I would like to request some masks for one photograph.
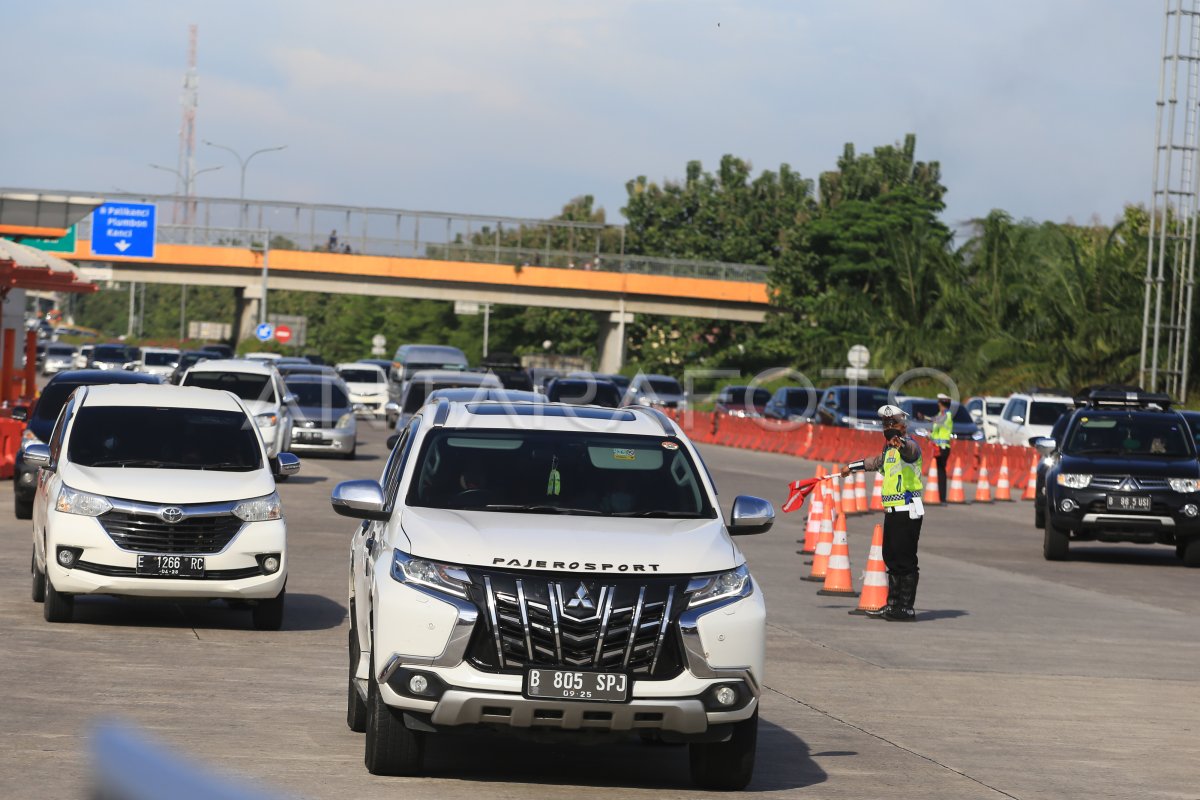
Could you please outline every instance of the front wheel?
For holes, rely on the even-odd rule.
[[[372,668],[372,674],[368,679],[368,698],[366,704],[365,766],[372,775],[386,775],[409,776],[420,774],[423,761],[424,735],[408,729],[404,723],[401,712],[394,710],[383,701]]]
[[[1035,527],[1043,530],[1046,526],[1046,516],[1045,505],[1041,497],[1042,493],[1039,491],[1035,493],[1034,505],[1035,513]]]
[[[36,553],[31,554],[31,563],[32,583],[31,594],[32,600],[36,603],[41,603],[45,601],[46,579],[45,573],[38,569],[36,562]]]
[[[282,626],[286,593],[286,589],[281,589],[278,595],[274,598],[257,601],[251,610],[253,625],[256,630],[280,630]]]
[[[25,520],[32,519],[33,513],[33,500],[16,497],[14,500],[14,513],[16,519]]]
[[[74,602],[74,596],[61,594],[54,587],[52,581],[46,578],[43,608],[44,619],[48,622],[57,623],[70,622],[73,616]]]
[[[1200,536],[1192,539],[1187,543],[1180,546],[1181,551],[1180,556],[1185,566],[1191,568],[1200,568]]]
[[[366,730],[367,722],[367,709],[366,704],[361,697],[356,686],[356,674],[361,655],[357,634],[352,615],[349,636],[349,663],[347,697],[347,724],[351,731],[362,733]]]
[[[1062,561],[1068,559],[1069,547],[1069,531],[1058,528],[1048,519],[1045,526],[1043,551],[1045,560],[1056,561]]]
[[[758,724],[758,710],[748,719],[734,724],[731,738],[725,742],[711,743],[694,743],[689,746],[690,773],[693,784],[700,789],[722,791],[735,791],[744,789],[750,782],[754,771]]]

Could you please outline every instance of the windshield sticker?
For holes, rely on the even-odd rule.
[[[673,451],[678,449],[678,444],[674,442],[668,441],[663,441],[661,444],[664,449],[668,450]]]
[[[636,453],[633,449],[619,448],[613,448],[612,453],[614,459],[624,461],[632,461],[636,460]]]

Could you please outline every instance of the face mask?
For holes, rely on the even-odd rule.
[[[903,438],[904,434],[900,429],[893,428],[883,429],[883,435],[886,441],[895,438]]]

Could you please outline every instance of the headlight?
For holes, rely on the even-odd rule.
[[[850,425],[852,421],[849,416],[842,416],[839,418],[842,425]]]
[[[278,415],[272,412],[273,413],[268,413],[260,414],[255,417],[256,424],[260,427],[270,427],[278,424]]]
[[[353,412],[344,414],[338,419],[335,428],[345,428],[350,426],[354,418]]]
[[[107,498],[73,489],[63,484],[56,502],[56,510],[62,513],[73,514],[90,517],[96,517],[112,509],[112,504]]]
[[[1200,481],[1192,478],[1169,478],[1168,483],[1171,489],[1177,492],[1184,493],[1189,493],[1196,492],[1200,485]]]
[[[977,431],[972,434],[971,438],[976,441],[984,440],[984,435],[982,431]]]
[[[690,594],[689,608],[705,605],[722,599],[744,597],[750,594],[753,585],[748,568],[745,564],[733,570],[714,575],[694,577],[687,587]]]
[[[429,560],[414,558],[397,549],[393,551],[392,577],[397,581],[419,585],[466,598],[470,578],[462,567],[449,565]]]
[[[244,521],[258,521],[277,520],[282,518],[281,500],[276,492],[269,495],[241,502],[231,511],[235,516]]]
[[[1057,475],[1056,480],[1058,485],[1074,489],[1084,489],[1088,487],[1092,479],[1092,475],[1088,474],[1075,474],[1061,473]]]

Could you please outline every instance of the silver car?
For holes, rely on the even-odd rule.
[[[346,384],[340,378],[319,374],[294,374],[285,379],[287,389],[292,398],[291,406],[294,425],[290,451],[300,453],[328,453],[352,460],[356,455],[356,417]]]

